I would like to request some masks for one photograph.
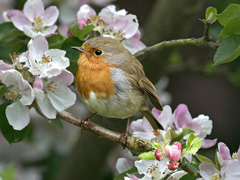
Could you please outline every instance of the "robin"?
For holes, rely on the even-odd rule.
[[[85,118],[86,121],[95,114],[99,114],[103,116],[117,118],[128,118],[134,115],[139,111],[147,118],[154,130],[163,129],[160,123],[156,119],[147,106],[145,100],[145,95],[147,94],[151,102],[156,109],[162,110],[162,106],[157,94],[155,87],[145,75],[141,64],[134,55],[133,55],[118,41],[114,39],[106,37],[96,37],[86,41],[81,47],[73,47],[71,48],[80,52],[80,56],[78,60],[78,69],[76,75],[76,89],[79,97],[84,104],[93,114],[90,116]],[[128,132],[128,125],[125,134],[125,136]]]

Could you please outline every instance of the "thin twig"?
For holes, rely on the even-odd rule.
[[[136,58],[137,58],[140,60],[144,59],[147,55],[154,52],[164,50],[162,49],[178,46],[183,46],[190,45],[199,47],[204,48],[212,49],[216,49],[219,47],[220,43],[215,43],[217,42],[210,41],[204,37],[196,39],[195,38],[185,39],[172,40],[168,41],[164,41],[160,43],[156,44],[152,46],[146,47],[146,48],[141,50],[134,54]]]

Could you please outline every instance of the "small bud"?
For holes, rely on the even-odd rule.
[[[173,145],[175,145],[179,148],[178,149],[182,151],[182,147],[180,143],[178,142],[174,142]]]
[[[165,147],[165,151],[166,157],[172,161],[173,162],[178,161],[181,157],[181,150],[178,149],[178,146],[174,145],[170,146],[171,145],[166,145]]]
[[[179,163],[178,163],[173,162],[169,164],[168,167],[169,170],[175,170],[179,167]]]
[[[155,155],[156,159],[160,161],[162,157],[162,153],[164,153],[159,149],[158,148],[155,152]]]

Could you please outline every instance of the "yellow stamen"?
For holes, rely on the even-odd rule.
[[[220,180],[219,174],[217,173],[214,174],[214,175],[209,178],[212,180]]]

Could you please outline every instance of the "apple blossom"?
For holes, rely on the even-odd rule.
[[[59,75],[63,69],[67,68],[69,65],[69,59],[65,56],[66,52],[62,50],[56,49],[48,49],[48,43],[46,39],[41,35],[38,35],[28,43],[28,64],[25,65],[33,75],[38,75],[40,78],[45,77],[51,78],[51,77]]]
[[[129,14],[128,15],[126,10],[122,9],[123,10],[116,11],[116,7],[114,5],[110,5],[104,8],[100,11],[98,15],[96,13],[90,6],[85,4],[80,7],[78,12],[77,13],[77,18],[79,25],[80,28],[82,28],[86,25],[94,25],[94,27],[93,31],[98,31],[101,35],[101,36],[114,38],[120,41],[121,40],[123,45],[133,54],[142,49],[146,47],[140,40],[140,33],[138,29],[139,26],[138,21],[136,15]]]
[[[23,78],[22,74],[17,71],[14,69],[10,69],[6,70],[1,70],[0,73],[0,78],[2,79],[2,83],[6,85],[8,88],[7,92],[5,94],[5,98],[14,102],[6,108],[6,116],[8,120],[10,125],[16,130],[21,130],[27,126],[29,124],[30,120],[29,110],[28,105],[31,105],[35,97],[34,92],[30,84],[24,79]]]
[[[143,160],[135,161],[135,165],[138,170],[139,174],[143,174],[150,179],[154,178],[156,180],[160,180],[164,178],[166,176],[171,172],[168,168],[167,164],[169,163],[169,159],[165,158],[164,157],[161,161],[155,160]]]
[[[37,103],[40,110],[47,118],[52,119],[56,118],[57,111],[61,112],[62,111],[68,108],[74,104],[76,100],[76,96],[67,86],[71,85],[73,81],[73,76],[70,72],[66,70],[62,70],[60,74],[56,76],[49,78],[44,78],[40,79],[37,75],[35,81],[35,82],[33,86],[36,96]]]
[[[44,5],[42,1],[43,0],[27,0],[27,1],[24,5],[23,11],[17,10],[8,10],[8,11],[4,13],[4,19],[7,21],[11,21],[15,27],[21,31],[23,31],[26,35],[30,37],[34,37],[39,34],[40,34],[46,37],[46,36],[50,36],[56,32],[57,26],[56,27],[55,23],[57,20],[59,13],[59,12],[56,6],[51,6],[44,10]]]

